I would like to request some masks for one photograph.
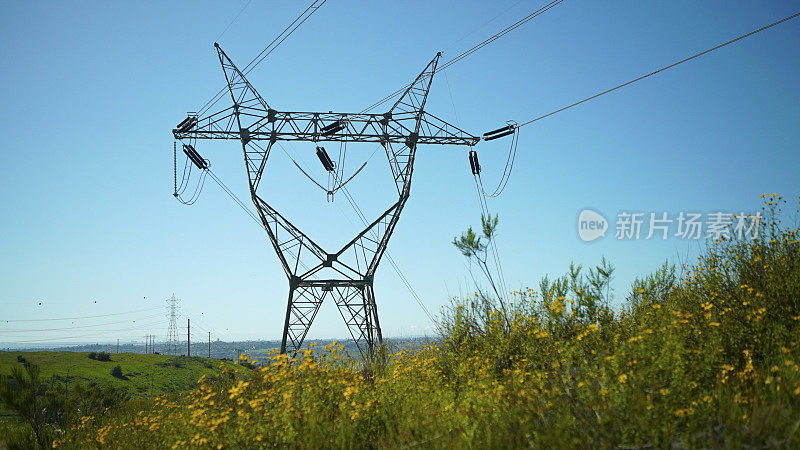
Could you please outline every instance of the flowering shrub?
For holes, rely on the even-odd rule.
[[[636,281],[623,309],[612,312],[609,284],[613,268],[605,262],[585,274],[580,267],[572,266],[568,275],[513,294],[503,306],[481,296],[455,301],[444,311],[441,340],[420,350],[393,353],[383,347],[368,365],[349,360],[336,345],[309,348],[295,358],[276,354],[253,375],[242,379],[225,370],[222,377],[201,380],[199,387],[185,396],[162,397],[141,411],[114,415],[110,420],[87,417],[54,445],[69,448],[131,448],[160,447],[241,448],[288,446],[311,447],[517,447],[724,447],[737,446],[800,447],[800,346],[800,246],[797,229],[783,229],[775,219],[758,239],[743,241],[724,239],[712,243],[692,267],[681,267],[681,277],[668,264],[650,276]],[[766,205],[776,218],[780,197],[771,196]]]

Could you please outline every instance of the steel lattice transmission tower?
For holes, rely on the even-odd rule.
[[[214,139],[240,140],[243,149],[251,197],[289,281],[289,293],[281,348],[281,352],[298,351],[324,299],[331,295],[362,355],[368,356],[382,337],[373,288],[374,275],[409,195],[416,151],[419,144],[474,146],[480,139],[424,111],[424,107],[441,52],[433,58],[389,110],[380,114],[352,113],[289,112],[274,109],[265,101],[216,42],[216,48],[232,100],[232,106],[204,117],[191,114],[173,130],[174,137],[184,142],[184,149],[193,152],[197,140]],[[384,147],[398,195],[397,201],[343,247],[330,254],[269,205],[259,193],[259,185],[272,147],[277,141],[379,143]]]
[[[179,304],[180,300],[173,295],[166,300],[168,303],[168,311],[169,325],[166,342],[167,350],[166,348],[166,353],[171,355],[176,353],[179,347],[179,340],[177,319],[178,317]]]

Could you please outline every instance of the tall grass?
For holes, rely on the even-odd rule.
[[[612,310],[612,266],[604,261],[588,270],[574,265],[564,277],[543,280],[537,288],[514,292],[504,304],[482,294],[452,301],[442,318],[440,341],[419,351],[383,352],[367,367],[343,357],[337,346],[309,349],[297,360],[274,354],[269,363],[247,379],[227,375],[202,381],[199,388],[184,397],[162,397],[140,412],[107,418],[88,417],[56,443],[67,448],[108,447],[137,448],[166,446],[211,448],[296,446],[313,448],[326,447],[593,447],[604,448],[757,446],[800,447],[800,406],[800,246],[797,228],[782,227],[777,220],[780,197],[769,197],[765,206],[770,221],[756,240],[723,239],[712,243],[694,265],[676,269],[668,265],[636,281],[621,310]]]

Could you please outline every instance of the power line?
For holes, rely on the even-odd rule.
[[[488,207],[487,197],[496,197],[501,194],[509,180],[515,157],[518,139],[518,133],[514,133],[512,141],[511,147],[504,171],[498,186],[494,191],[492,195],[487,195],[483,187],[482,180],[480,176],[480,169],[478,164],[478,171],[474,175],[479,203],[482,213],[482,218],[486,216],[486,221],[491,219]],[[491,239],[488,245],[490,246],[497,270],[499,283],[504,296],[507,291],[504,275],[500,261],[499,252],[497,248],[495,239]],[[457,113],[452,94],[452,90],[445,74],[445,79],[447,83],[451,101],[452,108],[457,120]],[[490,276],[490,283],[492,281]]]
[[[140,326],[123,329],[118,329],[101,332],[96,332],[88,334],[64,336],[56,338],[49,338],[8,342],[3,342],[10,344],[22,344],[27,343],[48,342],[63,341],[69,339],[92,337],[104,337],[110,334],[115,334],[126,331],[141,331],[163,323],[164,322],[157,322],[152,324],[147,324]],[[128,336],[132,338],[137,336]]]
[[[159,315],[155,315],[120,321],[109,322],[89,325],[81,325],[68,327],[58,328],[36,329],[6,329],[0,328],[0,333],[11,333],[34,332],[39,332],[60,331],[89,328],[126,323],[137,320],[145,320],[157,317],[161,317],[160,313]]]
[[[437,73],[444,70],[488,45],[503,36],[540,15],[564,1],[565,0],[554,0],[502,30],[470,48],[438,67],[434,73]],[[404,92],[413,83],[409,83],[373,104],[364,109],[361,113],[364,113],[386,102],[392,98]]]
[[[497,286],[489,275],[489,280],[496,292],[498,296],[504,297],[506,293],[507,289],[504,276],[500,262],[499,255],[494,237],[493,235],[487,247],[491,252],[491,254],[498,272],[498,284]],[[491,220],[491,216],[486,198],[485,192],[483,188],[482,181],[479,174],[475,174],[474,177],[478,198],[482,213],[482,220]]]
[[[232,198],[237,205],[256,222],[259,226],[263,228],[264,226],[261,220],[250,210],[246,206],[224,183],[208,168],[207,171],[211,177],[223,190],[228,196]]]
[[[251,71],[273,51],[292,34],[312,15],[328,0],[315,0],[296,18],[277,36],[242,70],[243,74],[246,75]],[[207,102],[198,110],[198,115],[202,115],[223,97],[228,87],[226,86],[219,91]]]
[[[479,197],[496,197],[503,191],[508,182],[513,165],[518,141],[518,128],[524,126],[586,102],[659,73],[748,37],[779,24],[800,16],[799,12],[760,28],[688,57],[622,84],[561,108],[518,125],[512,128],[516,131],[512,139],[511,148],[501,180],[497,187],[492,194],[486,194],[479,174],[475,175]],[[500,284],[505,291],[505,283],[496,248],[492,243],[492,252],[498,271]],[[484,213],[488,213],[488,208],[485,204],[485,200],[481,199],[481,208]],[[460,56],[443,66],[443,69],[464,57]],[[468,55],[470,51],[466,51],[464,56]]]
[[[435,318],[433,316],[425,306],[421,299],[392,257],[387,249],[385,253],[387,260],[393,268],[402,282],[423,311],[433,323],[436,323]],[[369,222],[361,209],[346,187],[343,190],[343,191],[348,202],[354,210],[359,218],[365,225],[369,225]],[[373,229],[372,234],[377,237]]]
[[[519,130],[514,129],[510,147],[503,173],[497,186],[491,194],[487,194],[483,189],[482,179],[480,177],[480,173],[475,175],[479,180],[481,190],[485,197],[494,198],[499,197],[502,193],[507,185],[513,170],[519,139]],[[509,124],[511,126],[515,126],[510,124]]]
[[[186,315],[196,320],[196,323],[194,327],[193,325],[193,329],[196,328],[206,332],[212,331],[212,327],[200,317],[194,314],[189,312],[184,308],[184,311]],[[203,326],[198,326],[197,322],[201,322],[199,323]]]
[[[524,126],[553,115],[601,96],[644,79],[711,52],[743,39],[765,30],[779,24],[800,16],[800,12],[794,14],[755,30],[698,53],[686,58],[624,83],[566,106],[523,123],[517,126],[517,128]]]
[[[236,15],[227,26],[217,37],[214,41],[219,41],[219,40],[228,30],[239,17],[247,7],[248,7],[252,0],[248,0],[239,11]]]
[[[191,165],[190,163],[188,176],[184,176],[182,180],[181,185],[182,187],[184,184],[184,179],[186,180],[186,185],[179,193],[176,189],[174,195],[179,202],[185,205],[190,206],[194,204],[198,200],[201,193],[204,187],[206,177],[208,173],[207,171],[201,173],[194,191],[188,200],[184,200],[182,195],[188,187],[189,181],[190,176],[191,178]],[[187,162],[188,164],[188,157]]]
[[[484,47],[490,44],[501,37],[554,7],[563,2],[565,0],[554,0],[520,20],[509,26],[499,32],[476,45],[452,59],[444,63],[437,71],[444,70],[450,66],[469,56]]]
[[[451,42],[451,43],[444,47],[443,53],[448,51],[448,49],[462,41],[476,32],[481,28],[493,22],[506,13],[521,3],[522,3],[522,0],[518,0],[502,11],[498,13],[490,19],[486,21],[482,24],[474,28],[459,38]]]
[[[285,36],[281,38],[281,34],[277,37],[258,55],[243,69],[243,74],[247,75],[283,42],[328,0],[315,0],[283,31],[289,30]],[[272,49],[268,48],[277,41],[277,42]],[[296,22],[298,24],[291,28]]]
[[[35,319],[12,319],[0,320],[0,322],[4,321],[8,323],[9,322],[34,322],[53,321],[74,320],[96,318],[116,316],[130,314],[139,312],[150,311],[160,309],[159,307],[155,307],[124,312],[98,315],[84,316],[57,318]]]

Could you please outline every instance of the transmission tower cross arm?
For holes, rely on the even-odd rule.
[[[348,113],[280,111],[272,108],[257,91],[219,45],[215,44],[232,100],[232,106],[201,118],[191,114],[173,129],[175,139],[220,139],[241,140],[244,146],[253,141],[295,141],[314,142],[327,141],[393,144],[429,144],[474,146],[479,142],[479,138],[424,111],[424,102],[440,53],[434,58],[389,111],[384,113]]]
[[[405,144],[415,132],[416,118],[411,113],[385,114],[298,112],[279,111],[251,106],[238,105],[239,114],[249,116],[256,121],[246,128],[235,129],[236,120],[231,120],[235,115],[234,106],[202,118],[188,118],[188,125],[172,129],[175,139],[202,139],[206,140],[223,139],[253,141],[293,141],[318,142],[322,141]],[[422,115],[419,135],[416,139],[417,144],[460,145],[475,146],[481,139],[424,111]]]

